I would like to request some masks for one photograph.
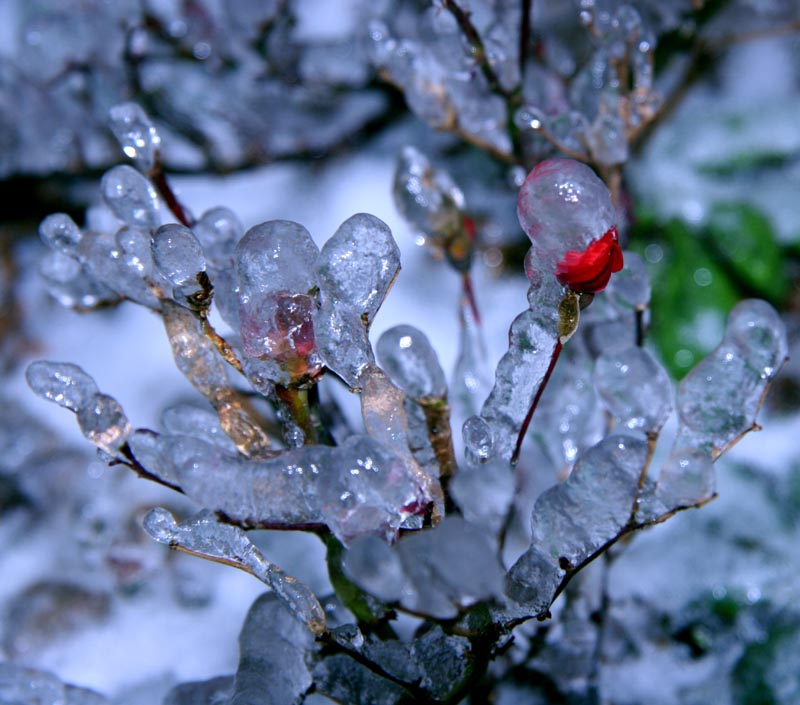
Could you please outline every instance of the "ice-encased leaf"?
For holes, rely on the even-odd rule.
[[[358,213],[343,222],[332,237],[322,246],[317,263],[317,267],[322,299],[330,298],[342,305],[356,310],[364,319],[367,326],[372,322],[400,269],[400,252],[388,226],[381,220],[370,214]]]
[[[191,287],[198,289],[197,274],[205,271],[206,265],[202,247],[192,231],[182,225],[173,223],[164,225],[158,228],[152,237],[151,250],[154,263],[162,275],[176,287],[180,288]]]
[[[671,382],[665,370],[649,351],[639,347],[631,347],[623,351],[602,355],[597,359],[594,376],[595,386],[610,413],[629,429],[638,430],[650,434],[656,434],[666,421],[672,409],[672,387]]]
[[[236,214],[227,207],[217,207],[204,212],[193,226],[193,232],[201,244],[210,265],[215,268],[227,268],[232,266],[235,247],[237,243],[242,236],[243,228]]]
[[[86,266],[81,264],[78,260],[59,251],[51,251],[46,254],[41,262],[39,272],[46,286],[48,293],[56,299],[62,306],[81,308],[90,308],[103,304],[113,304],[119,301],[119,295],[104,284],[96,280]]]
[[[449,516],[433,529],[410,533],[393,546],[380,545],[375,537],[363,537],[354,542],[344,559],[345,569],[352,580],[364,590],[385,601],[399,601],[407,610],[441,619],[453,618],[464,608],[478,601],[495,599],[502,594],[502,569],[490,540],[482,530],[457,516]]]
[[[546,375],[558,345],[557,322],[557,309],[546,304],[544,308],[537,311],[529,309],[520,314],[512,324],[509,337],[509,349],[501,359],[496,369],[494,386],[479,415],[487,424],[494,440],[493,454],[506,461],[511,461],[519,432]]]
[[[231,452],[236,452],[236,447],[223,430],[218,415],[209,408],[202,408],[189,404],[179,404],[167,408],[162,414],[161,419],[165,430],[170,434],[187,435],[210,441]]]
[[[25,373],[27,382],[30,387],[38,396],[55,403],[74,412],[86,406],[91,398],[99,391],[93,378],[78,366],[70,363],[63,363],[44,361],[37,361],[30,364]]]
[[[436,625],[411,643],[411,652],[424,674],[419,685],[428,693],[434,701],[447,702],[462,689],[471,672],[474,657],[469,640],[465,637],[446,633],[440,625]]]
[[[313,637],[284,605],[271,594],[265,594],[258,598],[251,607],[239,636],[240,659],[234,682],[234,691],[229,705],[291,705],[302,702],[304,695],[312,684],[312,677],[306,662],[306,654],[314,648]]]
[[[79,228],[69,215],[62,213],[56,213],[46,217],[39,226],[39,233],[42,240],[53,250],[71,255],[75,255],[81,240],[82,234]]]
[[[86,232],[83,237],[79,246],[79,257],[86,267],[96,279],[115,291],[121,296],[157,310],[159,304],[156,296],[150,289],[139,268],[129,266],[129,261],[114,237],[104,233]]]
[[[234,676],[219,676],[205,681],[192,681],[178,684],[168,691],[161,705],[221,705],[228,703],[233,692]]]
[[[651,287],[650,278],[645,263],[641,256],[636,253],[625,250],[624,255],[624,267],[612,277],[606,291],[607,296],[617,305],[642,311],[648,307],[651,295]]]
[[[227,386],[227,379],[223,362],[215,346],[202,332],[195,316],[188,310],[171,301],[167,300],[162,302],[163,321],[176,365],[198,391],[207,397],[212,398],[223,388]]]
[[[7,662],[0,664],[0,702],[4,705],[106,705],[110,702],[103,696],[93,691],[65,684],[50,673]]]
[[[401,596],[401,604],[416,612],[444,619],[455,616],[459,610],[477,602],[497,598],[502,594],[502,568],[498,560],[496,548],[482,530],[458,516],[449,516],[433,529],[410,533],[398,542],[395,546],[412,589]]]
[[[404,463],[386,447],[367,436],[352,436],[338,447],[310,445],[284,452],[278,457],[262,460],[249,459],[226,452],[218,446],[187,436],[138,437],[138,433],[130,440],[135,456],[141,439],[144,453],[150,457],[157,456],[158,469],[149,468],[165,481],[178,486],[190,497],[209,509],[222,512],[237,523],[252,526],[273,526],[326,525],[345,544],[359,535],[374,534],[390,539],[394,537],[401,523],[409,516],[425,510],[431,499]]]
[[[451,232],[460,226],[464,204],[464,195],[447,172],[433,168],[426,156],[414,147],[407,146],[403,148],[398,158],[394,177],[393,190],[394,202],[401,215],[420,231],[435,238],[441,238],[447,233]]]
[[[400,705],[409,702],[410,693],[400,685],[386,678],[381,677],[348,655],[342,654],[334,654],[323,659],[317,664],[313,672],[313,679],[317,692],[327,696],[340,703],[348,703],[348,705]]]
[[[605,545],[616,538],[628,523],[635,506],[639,480],[648,457],[648,443],[636,437],[613,435],[604,439],[580,456],[567,480],[545,491],[536,501],[531,518],[532,536],[531,545],[508,573],[506,594],[525,604],[532,614],[547,608],[555,595],[555,589],[565,573],[579,567]]]
[[[316,284],[314,269],[319,251],[307,230],[300,223],[284,220],[273,220],[255,226],[249,229],[235,247],[235,256],[243,306],[249,305],[250,299],[262,294],[273,294],[280,291],[307,294]]]
[[[360,212],[345,221],[323,247],[317,262],[320,291],[320,307],[315,316],[315,327],[320,352],[328,367],[338,374],[352,388],[359,388],[359,377],[365,368],[375,362],[368,336],[368,329],[382,303],[400,268],[399,250],[387,225],[374,216]]]
[[[537,501],[532,514],[532,545],[538,546],[556,560],[577,566],[619,532],[629,519],[637,492],[638,482],[648,456],[648,447],[645,441],[635,437],[612,435],[589,449],[580,456],[567,480],[543,493]]]
[[[505,590],[508,597],[520,605],[524,605],[530,615],[546,613],[551,604],[564,575],[563,571],[553,559],[536,546],[530,546],[515,563],[507,574]]]
[[[567,252],[583,252],[593,240],[603,236],[617,221],[617,214],[612,204],[608,188],[587,165],[569,159],[549,159],[539,164],[530,172],[520,191],[518,201],[518,215],[521,226],[531,240],[537,256],[549,269],[562,260]]]
[[[405,465],[408,473],[415,477],[427,496],[434,498],[443,507],[443,499],[440,487],[432,480],[431,476],[421,470],[411,450],[409,436],[409,424],[405,409],[405,397],[403,391],[394,385],[379,367],[371,366],[365,370],[361,377],[363,387],[361,395],[361,411],[365,429],[370,436],[390,449]]]
[[[436,397],[444,397],[447,392],[445,377],[437,356],[428,339],[422,331],[410,325],[398,325],[385,331],[379,339],[376,348],[379,362],[393,382],[413,399]]]
[[[367,592],[381,600],[388,603],[399,601],[406,587],[407,580],[398,553],[384,541],[375,536],[363,536],[354,540],[343,558],[343,568],[349,578]]]
[[[270,587],[295,617],[303,623],[313,634],[319,634],[326,630],[324,611],[310,588],[282,571],[278,566],[269,562],[241,529],[232,525],[220,523],[213,513],[205,511],[186,521],[178,523],[168,511],[162,508],[155,508],[144,517],[143,525],[148,534],[157,541],[188,552],[232,565],[250,573]]]
[[[356,310],[342,306],[332,299],[325,299],[314,317],[314,324],[317,346],[326,365],[340,377],[354,392],[361,388],[360,378],[365,369],[373,365],[375,360],[367,329]]]
[[[502,528],[515,493],[515,482],[513,469],[508,462],[498,459],[491,459],[487,462],[477,463],[469,460],[452,479],[448,487],[449,492],[466,520],[475,525],[480,527],[494,535],[498,534]]]
[[[126,156],[133,160],[142,171],[147,172],[154,167],[160,145],[160,137],[153,123],[143,109],[137,103],[122,103],[112,107],[109,112],[109,123],[112,131]]]
[[[768,386],[786,359],[788,350],[785,328],[776,311],[766,302],[758,300],[744,300],[731,311],[723,340],[720,346],[690,371],[678,386],[677,401],[679,429],[675,447],[698,448],[717,456],[752,427]]]
[[[126,441],[132,430],[131,426],[122,408],[114,398],[106,394],[96,393],[80,406],[77,412],[77,420],[84,437],[99,448],[112,455]]]
[[[655,491],[658,499],[669,509],[694,505],[709,499],[714,495],[716,484],[715,473],[712,457],[703,451],[694,449],[674,449],[660,469]]]
[[[151,231],[156,229],[161,222],[160,207],[158,197],[152,184],[133,167],[126,165],[121,165],[112,168],[103,175],[101,182],[101,190],[104,201],[116,217],[128,225],[141,227]]]
[[[592,359],[578,338],[571,342],[561,355],[553,374],[537,406],[535,418],[533,436],[548,458],[560,472],[566,471],[575,461],[579,454],[602,439],[606,432],[607,424],[603,407],[594,386],[592,376]]]

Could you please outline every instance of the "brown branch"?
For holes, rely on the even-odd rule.
[[[465,10],[454,0],[442,0],[442,6],[448,10],[454,17],[462,33],[472,47],[473,55],[487,82],[491,91],[502,96],[508,101],[511,97],[508,91],[503,88],[494,69],[489,62],[483,41],[471,20],[471,13]]]

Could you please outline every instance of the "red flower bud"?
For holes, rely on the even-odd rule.
[[[612,226],[602,237],[594,240],[582,252],[568,251],[556,266],[555,273],[559,283],[578,293],[596,293],[603,290],[607,285],[612,273],[620,271],[623,266],[623,256],[618,241],[618,234],[616,226]]]

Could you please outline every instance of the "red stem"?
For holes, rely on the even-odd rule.
[[[178,221],[188,229],[194,224],[194,220],[180,202],[168,182],[165,174],[161,166],[160,162],[156,161],[155,165],[150,171],[148,176],[169,209]]]
[[[533,415],[544,390],[548,383],[560,355],[563,346],[561,342],[557,340],[549,366],[537,391],[530,408],[522,425],[518,436],[517,441],[511,460],[511,465],[516,465],[519,458],[522,444]]]
[[[465,295],[476,325],[481,326],[481,319],[470,274],[467,271],[463,276],[463,290]]]

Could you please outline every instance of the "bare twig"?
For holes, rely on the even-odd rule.
[[[502,96],[508,100],[511,96],[502,86],[494,69],[489,62],[483,41],[471,20],[471,13],[465,10],[454,0],[442,0],[442,6],[448,10],[454,17],[462,33],[472,47],[473,55],[487,82],[491,91]]]

